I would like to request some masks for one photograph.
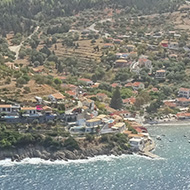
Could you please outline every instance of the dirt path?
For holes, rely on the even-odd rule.
[[[31,39],[32,36],[38,31],[40,27],[38,26],[37,26],[31,35],[30,35],[19,44],[20,45],[14,46],[9,46],[9,48],[11,51],[16,53],[15,58],[15,60],[18,60],[19,54],[19,52],[23,44],[27,39]]]

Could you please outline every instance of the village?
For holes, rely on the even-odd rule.
[[[98,136],[121,133],[128,137],[130,146],[136,150],[143,150],[147,143],[151,145],[151,139],[145,126],[152,125],[189,121],[190,117],[190,90],[189,86],[190,72],[190,40],[188,31],[185,27],[188,20],[189,4],[173,13],[161,15],[162,20],[156,21],[160,15],[154,15],[134,17],[124,14],[122,9],[113,14],[113,10],[106,9],[100,20],[94,23],[88,20],[88,27],[81,27],[80,23],[83,15],[76,15],[77,21],[72,23],[68,31],[62,34],[52,26],[47,27],[37,26],[32,34],[18,45],[14,43],[22,37],[11,33],[6,36],[6,40],[2,40],[1,44],[6,45],[7,49],[2,55],[1,73],[2,79],[0,89],[0,119],[2,123],[40,126],[46,124],[50,126],[58,125],[75,138],[80,138],[89,134]],[[172,20],[175,14],[180,14],[180,21]],[[112,16],[104,18],[108,14]]]

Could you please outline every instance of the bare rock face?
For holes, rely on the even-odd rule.
[[[61,151],[58,151],[54,153],[52,157],[56,160],[65,160],[66,158],[65,157],[65,153]]]
[[[73,153],[74,152],[68,150],[64,150],[65,156],[67,159],[75,160],[80,158],[79,157]]]

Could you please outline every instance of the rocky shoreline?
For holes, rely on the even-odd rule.
[[[109,156],[112,155],[118,156],[124,154],[133,154],[134,152],[130,150],[123,150],[119,149],[119,147],[110,148],[106,146],[89,148],[85,148],[78,150],[76,150],[72,151],[63,149],[61,150],[54,151],[50,149],[43,146],[38,146],[30,145],[30,146],[19,148],[0,150],[0,160],[9,159],[13,161],[18,161],[18,162],[26,158],[40,158],[45,160],[49,160],[53,161],[58,160],[62,160],[66,161],[71,160],[88,159],[90,157],[105,155]]]

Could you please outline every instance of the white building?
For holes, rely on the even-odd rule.
[[[178,92],[178,96],[187,98],[188,100],[190,96],[190,89],[186,88],[180,88]]]
[[[19,112],[20,108],[20,105],[0,105],[0,113],[4,113],[8,114],[15,113]]]
[[[141,150],[141,152],[144,148],[145,147],[144,140],[143,138],[133,138],[129,140],[129,143],[132,149],[137,150]]]

